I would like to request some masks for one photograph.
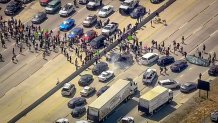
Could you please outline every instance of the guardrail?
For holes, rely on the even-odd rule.
[[[56,92],[63,87],[64,84],[72,80],[73,79],[89,67],[93,64],[95,63],[98,58],[103,56],[108,52],[117,46],[122,40],[126,39],[128,35],[133,33],[135,31],[139,29],[148,22],[156,16],[156,13],[160,13],[169,6],[177,0],[170,0],[167,2],[155,11],[149,15],[149,16],[144,19],[138,24],[136,28],[133,28],[129,30],[113,43],[108,47],[102,51],[99,55],[99,56],[94,57],[93,59],[89,61],[83,66],[61,82],[56,86],[37,100],[22,111],[15,116],[9,121],[7,122],[12,123],[14,123],[23,117],[32,110],[39,105]]]

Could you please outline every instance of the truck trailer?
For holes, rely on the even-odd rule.
[[[93,102],[88,106],[87,113],[87,118],[88,120],[93,122],[96,123],[104,121],[113,110],[125,100],[127,101],[127,100],[131,98],[131,96],[138,90],[137,85],[132,79],[128,79],[122,80],[124,79],[120,79],[117,81],[107,90]]]
[[[157,111],[157,109],[163,105],[172,101],[173,97],[173,91],[164,87],[160,86],[157,86],[155,87],[151,90],[146,93],[139,98],[138,109],[140,111],[146,114],[152,114]]]

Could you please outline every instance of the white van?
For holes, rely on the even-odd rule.
[[[144,54],[140,60],[140,63],[144,65],[147,65],[152,63],[158,60],[159,59],[159,55],[156,53],[146,53],[145,56]]]

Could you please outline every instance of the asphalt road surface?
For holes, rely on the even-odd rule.
[[[0,88],[2,97],[0,100],[0,117],[4,117],[0,122],[5,122],[32,102],[43,94],[49,89],[55,86],[57,77],[61,80],[75,70],[74,65],[67,62],[63,55],[57,54],[52,54],[47,61],[42,60],[41,55],[26,51],[23,55],[18,56],[21,63],[15,65],[10,62],[10,57],[6,63],[0,63],[0,81],[1,83]],[[183,35],[186,39],[185,41],[184,50],[191,54],[196,53],[196,48],[201,49],[203,42],[207,47],[205,52],[218,52],[217,43],[218,34],[217,29],[217,10],[218,2],[213,0],[201,1],[203,0],[197,0],[189,1],[182,0],[177,1],[166,10],[160,14],[161,18],[167,19],[167,26],[159,25],[154,25],[155,28],[151,27],[149,23],[141,30],[137,33],[138,38],[145,44],[150,45],[151,39],[157,40],[159,42],[165,41],[165,46],[172,45],[173,40],[180,42]],[[143,123],[147,120],[149,122],[160,122],[172,112],[176,110],[194,94],[181,94],[178,90],[174,92],[174,103],[164,107],[157,113],[152,116],[144,116],[137,111],[137,105],[138,97],[157,85],[156,83],[149,87],[142,84],[142,74],[148,66],[142,66],[136,62],[131,66],[124,69],[120,69],[113,64],[109,64],[111,70],[115,71],[115,78],[106,83],[98,82],[98,78],[95,76],[91,86],[95,86],[97,90],[106,84],[111,85],[117,80],[129,77],[133,78],[138,84],[140,93],[137,94],[133,99],[122,105],[112,114],[106,122],[108,123],[115,122],[123,116],[134,116],[136,123]],[[70,114],[71,110],[67,106],[67,102],[72,98],[65,98],[61,96],[60,91],[58,91],[39,106],[19,121],[20,122],[52,122],[61,117],[67,117],[71,122],[75,122],[75,120],[86,119],[85,115],[79,118],[73,118]],[[159,79],[164,79],[169,78],[174,79],[181,83],[189,81],[196,82],[199,72],[203,73],[203,79],[208,80],[212,78],[207,75],[208,68],[196,66],[189,64],[188,68],[182,72],[177,74],[173,73],[168,70],[167,75],[159,75]],[[57,15],[50,15],[48,20],[42,24],[43,28],[54,29],[56,32],[58,25],[65,19],[60,17]],[[90,12],[85,9],[85,5],[78,8],[76,13],[72,15],[72,18],[76,19],[76,22],[79,27],[83,19],[89,14],[95,13],[95,11]],[[134,21],[127,17],[120,16],[118,12],[115,12],[110,18],[111,20],[120,23],[121,28]],[[76,97],[82,89],[77,83],[80,77],[80,75],[71,81],[76,85],[77,91],[73,96]],[[143,5],[153,10],[161,5],[152,5],[147,0],[144,4],[141,0]],[[115,11],[119,6],[118,1],[114,1],[104,0],[105,5],[109,3],[115,6]],[[1,49],[6,55],[10,55],[12,51],[8,48],[15,46],[13,43],[9,43],[7,50]],[[185,57],[176,51],[176,54],[172,54],[177,60]],[[88,104],[95,100],[98,97],[94,96],[88,98]],[[155,65],[151,67],[154,68],[159,72],[159,67]],[[90,73],[90,69],[81,73],[83,74]],[[182,8],[181,5],[185,5]],[[85,17],[81,17],[82,14]],[[207,57],[206,53],[204,56]]]

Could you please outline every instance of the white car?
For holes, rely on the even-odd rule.
[[[98,77],[100,82],[101,81],[105,81],[112,77],[113,75],[114,77],[114,72],[112,71],[108,71],[110,70],[102,72]]]
[[[86,85],[80,93],[80,95],[86,97],[95,92],[97,90],[93,87],[87,86]]]
[[[88,0],[78,0],[79,4],[87,4],[88,2]]]
[[[73,11],[74,13],[75,9],[72,3],[68,3],[59,11],[59,15],[62,16],[69,16]]]
[[[100,9],[99,13],[98,11],[98,16],[101,17],[106,17],[114,11],[113,8],[113,6],[109,5],[107,5]]]
[[[111,22],[113,23],[107,24],[104,28],[103,26],[102,33],[104,35],[110,35],[114,33],[118,28],[118,23]]]
[[[169,89],[176,89],[180,87],[180,85],[177,81],[170,79],[166,79],[164,80],[159,80],[158,83],[159,85],[165,87]]]
[[[143,75],[143,79],[142,80],[144,84],[150,84],[155,80],[157,76],[156,69],[153,69],[150,68],[146,69],[145,73]]]
[[[62,96],[70,96],[75,90],[75,85],[71,83],[65,83],[61,91]]]
[[[218,122],[218,111],[215,111],[211,113],[211,118],[210,116],[211,120],[211,121],[216,122]]]
[[[61,118],[55,121],[57,122],[54,123],[69,123],[69,120],[65,118]]]
[[[141,57],[140,62],[142,65],[148,65],[153,63],[159,59],[159,55],[156,53],[147,53]]]
[[[120,122],[121,123],[134,123],[134,118],[130,116],[125,116],[127,117],[123,117]]]

